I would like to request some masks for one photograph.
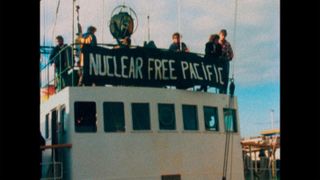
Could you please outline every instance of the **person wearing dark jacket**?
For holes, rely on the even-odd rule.
[[[56,89],[60,90],[61,89],[68,85],[67,74],[67,69],[70,65],[71,67],[72,49],[66,44],[64,44],[64,40],[62,36],[60,35],[56,37],[56,44],[57,44],[52,51],[49,57],[50,63],[51,65],[52,63],[54,64],[55,74],[55,83]]]
[[[222,53],[222,48],[220,44],[219,43],[219,35],[215,34],[211,35],[210,34],[209,40],[206,44],[205,47],[205,53],[204,60],[208,62],[208,63],[215,64],[219,63],[219,58],[221,57]],[[204,90],[204,92],[207,92],[207,86],[203,85],[197,90],[200,91]]]
[[[205,48],[205,60],[206,60],[210,62],[214,62],[218,61],[218,59],[222,54],[222,47],[219,43],[219,35],[215,34],[211,35],[210,34],[209,41],[206,43]]]

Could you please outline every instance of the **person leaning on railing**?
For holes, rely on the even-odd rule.
[[[52,51],[49,57],[50,61],[50,64],[54,64],[55,74],[55,85],[56,89],[60,90],[61,89],[68,85],[69,85],[67,73],[67,68],[72,65],[71,60],[71,55],[72,51],[71,47],[66,44],[64,44],[64,40],[62,36],[60,35],[59,34],[56,38],[56,45]]]

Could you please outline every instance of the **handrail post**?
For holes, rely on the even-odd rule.
[[[71,47],[72,53],[71,54],[72,58],[72,62],[71,67],[72,68],[71,75],[71,87],[75,86],[74,85],[74,72],[75,60],[74,51],[74,47],[73,49],[74,44],[72,44]]]
[[[269,179],[272,180],[273,179],[272,172],[272,155],[271,148],[270,147],[268,148],[269,154],[269,160],[270,162],[271,161],[270,163],[269,161],[269,164],[271,166],[268,167],[269,171]]]
[[[54,148],[52,149],[53,155],[53,179],[55,180],[55,149]]]
[[[252,154],[251,145],[249,145],[249,149],[250,159],[250,179],[253,180],[254,180],[253,167],[252,158]]]

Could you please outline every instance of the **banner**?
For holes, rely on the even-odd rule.
[[[213,87],[220,87],[224,84],[223,79],[224,71],[221,63],[214,63],[209,58],[208,60],[194,53],[176,52],[165,50],[149,48],[139,47],[132,49],[120,48],[122,49],[110,49],[93,46],[84,46],[82,51],[84,56],[83,79],[84,84],[89,85],[93,83],[98,86],[103,86],[107,84],[114,85],[146,86],[151,87],[175,86],[178,88],[188,88],[197,85],[205,85]]]

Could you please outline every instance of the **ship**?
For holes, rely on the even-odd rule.
[[[104,45],[91,46],[82,44],[81,51],[84,61],[81,85],[79,85],[79,67],[76,62],[75,56],[78,44],[74,43],[68,46],[74,52],[68,60],[66,67],[58,72],[67,74],[68,82],[62,86],[55,86],[61,82],[61,74],[50,79],[48,74],[45,83],[41,82],[40,129],[46,143],[42,146],[41,179],[88,180],[181,180],[218,180],[225,179],[244,180],[243,158],[240,133],[240,125],[237,98],[233,93],[224,94],[196,91],[194,87],[202,85],[218,88],[224,85],[220,74],[225,70],[219,64],[213,65],[204,61],[204,56],[190,52],[172,52],[166,49],[152,48],[145,46],[133,46],[129,48],[111,48]],[[113,36],[122,39],[121,34],[128,32],[126,28],[133,28],[126,23],[124,32],[120,27],[119,34]],[[125,17],[130,20],[131,14],[121,10],[115,15]],[[42,67],[42,73],[47,74],[51,65],[49,61]],[[55,57],[61,57],[62,51]],[[43,53],[47,47],[42,47]]]

